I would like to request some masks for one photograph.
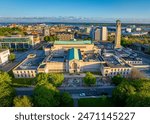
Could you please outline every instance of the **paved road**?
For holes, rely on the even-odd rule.
[[[107,86],[103,87],[94,87],[90,88],[84,87],[80,88],[82,87],[75,88],[77,89],[71,88],[59,88],[60,92],[66,92],[70,93],[73,99],[74,103],[74,107],[78,107],[78,100],[81,98],[98,98],[101,96],[99,95],[104,95],[104,93],[107,93],[109,98],[110,97],[112,96],[112,92],[115,87],[113,86]],[[31,87],[27,88],[15,88],[16,90],[17,95],[23,95],[32,96],[33,94],[34,87]],[[85,96],[80,96],[81,93],[85,93]]]
[[[66,88],[62,89],[60,88],[58,89],[62,92],[67,92],[71,94],[78,94],[78,95],[82,93],[85,93],[86,96],[99,96],[106,93],[107,94],[111,96],[112,94],[112,92],[114,88],[114,86],[111,87],[107,86],[105,87],[99,87],[85,88],[78,88],[70,89]]]
[[[78,99],[73,99],[74,103],[74,107],[78,107]]]
[[[33,94],[34,87],[33,89],[33,87],[29,87],[27,88],[24,87],[20,88],[15,88],[17,96],[18,95],[24,96],[22,95],[32,96]]]
[[[85,93],[86,97],[95,96],[99,96],[105,93],[107,93],[110,97],[112,94],[112,92],[115,87],[113,86],[107,86],[103,87],[93,87],[91,88],[79,87],[75,89],[76,88],[59,88],[60,92],[67,92],[71,94],[71,95],[75,95],[79,97],[76,98],[80,97],[79,94],[84,93]],[[33,94],[33,90],[34,88],[32,87],[28,87],[30,88],[15,88],[16,90],[17,95],[27,95],[31,96]]]

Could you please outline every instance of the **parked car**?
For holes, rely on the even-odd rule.
[[[87,95],[84,94],[86,93],[81,93],[81,94],[78,95],[82,97]]]

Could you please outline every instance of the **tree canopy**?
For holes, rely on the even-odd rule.
[[[20,28],[16,27],[12,28],[7,27],[3,27],[1,28],[0,29],[0,36],[5,36],[18,35],[18,34],[23,35],[24,34],[22,30]]]
[[[34,89],[33,100],[34,105],[40,107],[55,107],[59,106],[60,102],[60,95],[58,90],[51,84],[47,83],[47,84],[35,86],[37,87]]]
[[[112,82],[116,85],[120,84],[124,79],[119,73],[118,75],[117,75],[112,78]]]
[[[148,79],[138,79],[134,80],[128,79],[130,80],[123,80],[123,82],[118,85],[114,90],[113,92],[113,96],[112,96],[114,101],[117,107],[118,106],[129,106],[140,107],[141,106],[145,107],[150,105],[150,80]]]
[[[60,39],[57,38],[57,36],[53,35],[50,36],[46,36],[45,35],[44,40],[48,42],[53,42]]]
[[[136,90],[132,85],[127,82],[121,82],[123,83],[119,84],[113,92],[113,98],[116,105],[117,106],[125,106],[126,104],[126,100],[130,95],[135,94],[135,90]]]
[[[65,92],[61,94],[60,99],[60,106],[65,107],[72,107],[73,105],[73,100],[70,94],[66,92]]]
[[[13,103],[15,107],[32,107],[32,105],[31,98],[30,98],[27,96],[18,96],[14,98]]]
[[[0,84],[10,84],[11,82],[11,78],[7,72],[0,71]]]
[[[96,78],[92,73],[88,72],[87,71],[86,75],[83,80],[84,80],[84,82],[87,86],[91,86],[96,84]]]
[[[14,61],[16,57],[14,53],[11,53],[9,56],[9,61]]]
[[[41,73],[36,76],[36,81],[37,85],[41,85],[47,83],[53,84],[53,86],[57,87],[61,85],[62,84],[64,79],[64,75],[63,74],[55,73],[47,73],[49,74],[43,73]]]
[[[149,107],[150,105],[150,92],[144,91],[140,92],[139,92],[128,97],[126,103],[128,104],[125,106],[132,107]]]
[[[15,97],[15,91],[10,85],[11,81],[11,77],[5,72],[0,71],[0,107],[7,107],[12,106],[13,100],[14,95]]]
[[[61,86],[64,80],[64,75],[63,74],[51,73],[48,75],[49,83],[51,83],[56,87]]]

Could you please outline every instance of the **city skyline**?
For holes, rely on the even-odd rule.
[[[1,4],[0,6],[1,10],[0,13],[0,17],[60,17],[58,16],[67,17],[71,16],[78,17],[97,18],[131,18],[136,19],[134,18],[145,19],[150,19],[149,12],[150,14],[150,9],[149,7],[150,1],[146,0],[139,0],[135,2],[134,0],[104,0],[76,0],[43,0],[45,1],[37,0],[28,0],[24,1],[20,0],[1,0]]]

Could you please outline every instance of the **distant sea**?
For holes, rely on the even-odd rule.
[[[74,23],[70,22],[71,23],[67,22],[39,22],[41,23],[37,22],[38,23],[34,22],[35,23],[31,22],[32,23],[28,22],[10,22],[12,23],[6,22],[4,23],[0,22],[0,26],[6,26],[12,24],[17,24],[26,25],[30,25],[45,24],[50,26],[55,25],[61,25],[76,26],[88,26],[86,27],[94,25],[92,26],[114,26],[117,24],[113,23],[76,23],[72,22]],[[135,23],[122,23],[122,27],[123,25],[125,27],[129,25],[142,26],[150,28],[150,24],[143,24],[137,23],[139,24]]]

